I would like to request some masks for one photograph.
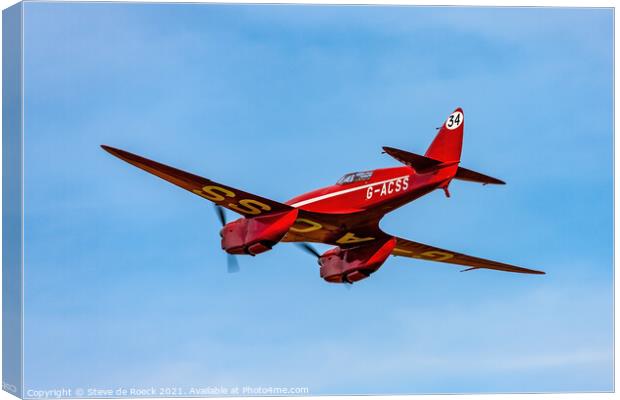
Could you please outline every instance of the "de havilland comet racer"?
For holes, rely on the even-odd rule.
[[[475,257],[393,236],[380,230],[379,223],[384,215],[436,189],[442,189],[449,198],[448,186],[453,179],[489,184],[504,184],[503,181],[459,166],[460,161],[464,126],[464,112],[458,107],[445,121],[425,154],[421,155],[389,147],[383,147],[384,152],[401,162],[402,166],[364,171],[346,174],[336,184],[298,196],[286,202],[279,202],[239,190],[190,173],[150,160],[122,150],[103,145],[103,149],[129,163],[214,203],[223,226],[220,233],[222,247],[229,255],[229,272],[239,269],[233,256],[243,254],[256,255],[272,249],[278,242],[296,242],[318,258],[321,278],[329,282],[349,284],[366,278],[378,270],[390,255],[414,258],[468,267],[462,271],[488,269],[519,273],[540,274],[544,272]],[[306,242],[322,243],[335,246],[321,255]],[[226,223],[223,207],[242,215],[239,219]]]

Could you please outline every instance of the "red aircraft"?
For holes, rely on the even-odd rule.
[[[303,248],[317,257],[320,267],[320,277],[329,282],[349,284],[366,278],[379,269],[389,255],[408,257],[466,266],[466,271],[482,268],[519,273],[544,274],[544,272],[470,256],[393,236],[382,231],[378,224],[384,215],[436,189],[442,189],[449,198],[448,186],[453,179],[489,184],[505,184],[500,180],[459,166],[464,126],[464,116],[462,108],[457,108],[444,122],[424,156],[389,147],[383,147],[384,152],[401,162],[404,166],[350,173],[345,175],[334,185],[312,191],[282,203],[242,191],[210,180],[136,155],[122,150],[103,145],[102,148],[118,158],[215,203],[223,228],[220,233],[222,247],[229,255],[229,273],[239,269],[233,255],[248,254],[253,256],[272,249],[279,242],[298,242]],[[321,255],[306,242],[317,242],[336,246]],[[240,219],[226,223],[223,207],[243,215]]]

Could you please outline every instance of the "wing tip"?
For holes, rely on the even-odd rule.
[[[116,149],[110,146],[103,144],[101,144],[100,147],[107,152],[113,154],[119,149]]]
[[[519,267],[523,271],[513,271],[516,272],[521,272],[527,274],[546,275],[546,272],[543,271],[530,269]]]
[[[128,159],[140,157],[128,152],[114,147],[103,144],[99,146],[104,150],[112,155],[126,161]]]

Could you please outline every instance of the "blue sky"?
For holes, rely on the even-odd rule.
[[[25,388],[149,386],[307,386],[313,394],[593,391],[613,390],[612,255],[612,10],[600,9],[270,6],[27,3],[25,9]],[[403,258],[390,258],[376,275],[349,290],[321,281],[315,261],[287,243],[257,257],[240,259],[242,273],[227,275],[213,207],[204,200],[119,161],[98,148],[104,142],[257,194],[282,201],[333,182],[346,172],[396,165],[380,151],[383,144],[422,153],[447,115],[458,106],[464,107],[466,122],[462,165],[507,181],[505,188],[453,182],[450,200],[437,191],[385,217],[381,227],[388,232],[436,246],[547,271],[544,277],[485,271],[459,273],[457,267]]]

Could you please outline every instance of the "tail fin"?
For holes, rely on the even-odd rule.
[[[388,154],[397,160],[413,168],[418,173],[423,173],[435,171],[445,168],[450,168],[453,174],[441,187],[446,191],[446,195],[449,196],[447,189],[451,179],[456,179],[487,184],[506,184],[502,180],[482,174],[478,172],[467,169],[457,166],[460,162],[463,138],[464,120],[463,110],[459,107],[449,116],[439,130],[435,138],[427,150],[424,156],[391,147],[383,147],[384,152]]]
[[[437,160],[445,162],[456,162],[460,160],[462,146],[464,123],[464,117],[463,110],[459,107],[449,116],[441,127],[438,133],[426,152],[424,156]]]

